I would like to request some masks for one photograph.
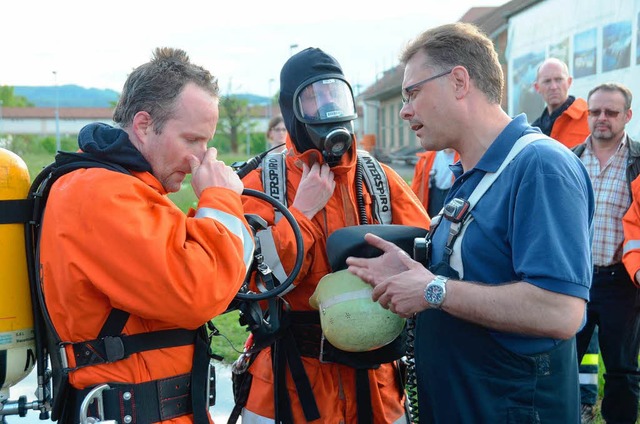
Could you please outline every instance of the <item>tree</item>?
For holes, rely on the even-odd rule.
[[[32,107],[35,105],[27,100],[29,99],[22,96],[16,96],[14,93],[14,87],[2,85],[0,88],[0,101],[3,107]]]
[[[246,134],[250,121],[250,111],[248,101],[232,94],[228,94],[221,97],[219,105],[220,115],[217,131],[228,135],[230,143],[230,149],[233,154],[238,154],[239,150],[239,140],[242,133]],[[231,91],[229,86],[229,92]]]

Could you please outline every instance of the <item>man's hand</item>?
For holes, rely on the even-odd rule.
[[[372,299],[379,302],[381,306],[403,317],[407,318],[427,308],[428,305],[424,299],[424,288],[435,276],[419,263],[411,259],[408,254],[394,244],[372,234],[366,234],[365,239],[368,243],[384,252],[381,256],[371,259],[350,257],[346,261],[349,271],[374,287]]]
[[[207,149],[201,161],[194,154],[190,158],[189,162],[191,169],[192,176],[191,185],[197,197],[200,198],[202,191],[207,188],[212,187],[222,187],[227,188],[239,194],[244,190],[244,185],[232,168],[221,161],[217,160],[217,151],[214,147]]]
[[[333,194],[335,187],[334,175],[327,163],[321,166],[316,162],[310,168],[305,164],[303,164],[303,173],[292,206],[297,209],[309,219],[312,219],[326,204]]]
[[[404,251],[396,245],[381,238],[373,234],[369,233],[363,238],[371,245],[383,251],[383,255],[373,258],[366,258],[348,257],[346,261],[349,271],[371,285],[375,287],[387,279],[407,270],[408,268],[401,260],[400,255],[407,255]]]

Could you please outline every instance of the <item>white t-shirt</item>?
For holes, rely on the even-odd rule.
[[[436,188],[443,190],[448,189],[452,186],[453,180],[453,175],[449,167],[453,162],[455,151],[448,153],[444,150],[436,152],[436,154],[431,172],[434,174]]]

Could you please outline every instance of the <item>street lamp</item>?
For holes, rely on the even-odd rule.
[[[56,137],[56,152],[60,151],[61,147],[60,135],[59,120],[59,94],[57,78],[57,71],[52,71],[53,75],[54,75],[56,100],[55,103],[55,115]]]
[[[298,44],[292,44],[289,46],[290,52],[290,56],[294,55],[293,54],[294,49],[297,49],[298,48]]]
[[[272,90],[272,83],[274,82],[274,78],[270,78],[269,81],[269,89],[268,93],[269,97],[268,110],[268,118],[271,119],[272,117],[272,105],[273,101]]]

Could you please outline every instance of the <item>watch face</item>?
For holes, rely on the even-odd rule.
[[[442,300],[444,292],[443,288],[439,285],[438,285],[433,284],[428,287],[427,293],[426,291],[426,298],[427,302],[434,304],[439,304]]]

